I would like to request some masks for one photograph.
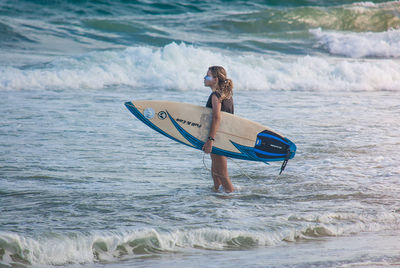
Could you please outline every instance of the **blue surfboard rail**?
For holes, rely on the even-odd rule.
[[[240,152],[232,152],[214,146],[212,149],[212,153],[226,156],[232,158],[251,161],[269,162],[276,161],[286,161],[293,158],[296,152],[296,145],[288,139],[280,136],[263,133],[259,133],[255,146],[253,147],[246,146],[230,141],[238,150]],[[135,106],[132,102],[125,102],[125,105],[132,114],[149,127],[163,135],[173,140],[199,150],[201,150],[205,142],[195,137],[182,128],[171,115],[167,112],[168,117],[179,133],[185,138],[188,143],[185,143],[173,137],[158,127],[145,117]],[[281,143],[285,146],[285,153],[276,153],[264,151],[256,148],[257,144],[261,142],[259,138],[263,139],[264,138],[272,139],[278,144],[274,146],[278,148]]]

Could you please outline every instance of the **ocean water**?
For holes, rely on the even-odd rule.
[[[81,0],[55,1],[1,0],[0,8],[0,267],[233,267],[363,267],[400,266],[400,10],[400,1],[201,1],[85,1]],[[227,165],[236,190],[233,194],[213,193],[209,156],[161,136],[134,118],[124,106],[124,102],[136,99],[160,99],[204,105],[210,92],[203,85],[203,76],[210,65],[223,65],[234,82],[235,111],[237,115],[259,122],[283,134],[297,144],[297,153],[279,177],[280,163],[263,164],[229,159]]]

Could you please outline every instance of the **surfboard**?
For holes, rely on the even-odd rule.
[[[296,150],[296,145],[286,137],[256,122],[225,112],[221,112],[221,122],[216,134],[212,149],[212,153],[243,160],[266,162],[277,161],[284,161],[280,172],[285,168],[287,161],[295,156]],[[207,140],[212,119],[212,109],[206,107],[185,103],[167,101],[151,100],[138,100],[134,101],[126,102],[125,105],[131,113],[148,126],[154,130],[175,141],[193,148],[201,150],[204,144]]]

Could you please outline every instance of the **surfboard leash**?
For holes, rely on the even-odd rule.
[[[229,159],[238,166],[241,172],[241,174],[248,178],[250,180],[254,180],[254,179],[250,177],[247,173],[243,171],[242,167],[233,159],[229,157],[226,157]],[[205,159],[205,155],[207,154],[203,152],[203,164],[205,169],[209,171],[213,174],[219,176],[221,176],[221,174],[214,172],[206,166]]]
[[[283,170],[284,171],[289,160],[290,154],[291,153],[290,150],[289,150],[283,162],[279,172],[278,176],[282,174]],[[249,176],[237,162],[237,161],[232,158],[228,157],[227,158],[229,159],[238,166],[241,172],[241,174],[251,180],[255,180]],[[202,161],[205,169],[209,171],[213,174],[219,176],[221,176],[222,175],[214,172],[212,172],[212,170],[208,168],[205,162],[205,157],[206,153],[203,153],[203,157]],[[264,164],[269,165],[271,165],[267,162],[263,162]]]

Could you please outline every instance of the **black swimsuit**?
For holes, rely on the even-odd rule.
[[[232,97],[228,99],[224,99],[221,104],[221,111],[227,112],[233,114],[234,112],[234,108],[233,99]],[[219,100],[221,97],[221,95],[217,92],[215,91],[210,94],[210,95],[207,102],[206,107],[212,108],[212,95],[216,95]]]

